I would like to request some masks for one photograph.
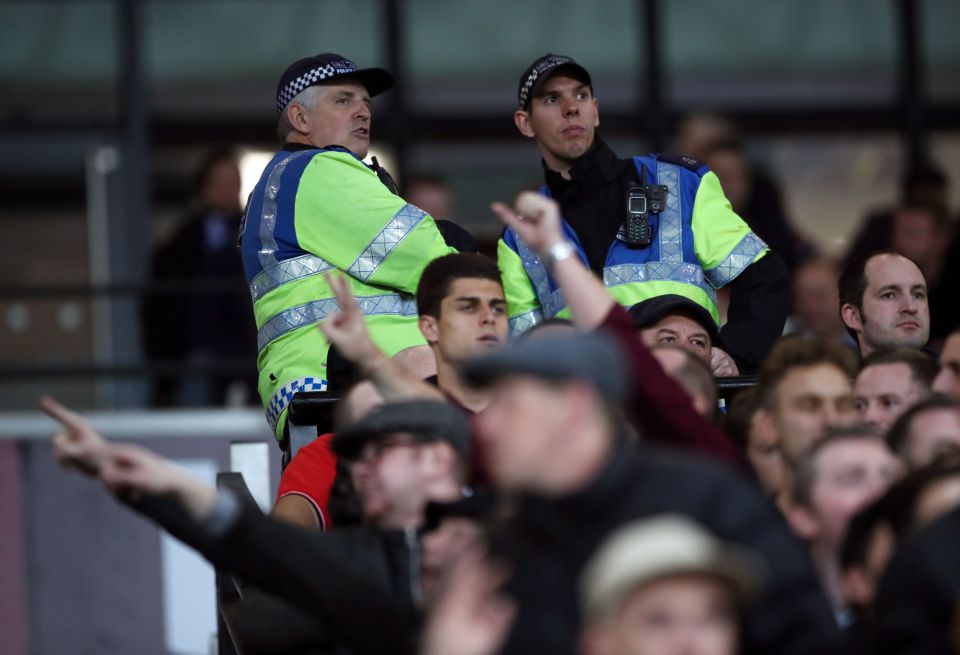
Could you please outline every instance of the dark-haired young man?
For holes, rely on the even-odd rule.
[[[540,190],[560,202],[565,243],[544,260],[509,228],[498,245],[498,259],[507,296],[512,331],[520,332],[545,318],[568,315],[567,303],[547,269],[553,260],[575,255],[599,277],[620,305],[628,306],[659,295],[679,294],[701,306],[718,326],[720,318],[715,289],[731,286],[731,308],[711,355],[714,375],[734,375],[754,369],[781,333],[789,307],[788,276],[782,260],[733,212],[716,175],[700,162],[688,157],[660,155],[621,159],[598,137],[599,111],[589,72],[568,56],[547,54],[534,61],[521,76],[514,122],[522,135],[535,140],[541,153],[546,185]]]
[[[857,342],[861,356],[865,358],[879,348],[897,346],[920,348],[926,345],[929,337],[930,321],[927,284],[923,274],[918,266],[908,258],[894,252],[885,252],[852,262],[842,273],[839,280],[840,313],[849,333]]]

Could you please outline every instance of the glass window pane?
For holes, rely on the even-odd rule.
[[[146,25],[147,63],[153,94],[152,105],[156,110],[191,111],[203,113],[225,109],[238,113],[272,111],[276,83],[283,70],[296,59],[324,52],[338,52],[362,67],[384,65],[385,49],[382,42],[378,0],[271,0],[267,2],[260,0],[154,0],[147,5]]]
[[[410,0],[405,18],[412,103],[427,110],[504,111],[515,106],[519,76],[535,58],[550,52],[571,56],[591,71],[597,96],[608,106],[630,106],[635,102],[640,71],[640,50],[637,36],[642,24],[634,0],[606,0],[600,12],[595,4],[572,0],[453,2],[446,0]]]
[[[927,0],[919,4],[919,8],[922,28],[921,37],[924,48],[924,61],[927,73],[927,89],[932,100],[960,100],[960,41],[957,37],[957,28],[960,23],[960,3],[955,0]]]
[[[672,100],[681,107],[696,105],[747,106],[790,106],[887,102],[893,97],[895,86],[896,28],[893,3],[870,0],[811,0],[785,3],[760,0],[685,0],[681,2],[663,2],[667,79]]]

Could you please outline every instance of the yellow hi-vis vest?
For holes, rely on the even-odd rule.
[[[258,331],[259,392],[269,422],[278,439],[282,438],[289,403],[296,392],[325,390],[328,343],[315,324],[339,308],[322,274],[336,269],[345,273],[374,341],[389,357],[408,347],[426,344],[417,326],[417,311],[414,296],[423,269],[433,259],[454,252],[444,241],[431,216],[389,191],[371,169],[346,149],[330,148],[279,151],[267,166],[249,199],[241,234],[241,249]]]

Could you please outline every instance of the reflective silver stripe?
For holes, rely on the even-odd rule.
[[[658,160],[657,169],[658,184],[667,186],[668,191],[664,208],[660,215],[659,232],[660,261],[667,264],[680,265],[683,261],[682,236],[683,236],[681,199],[679,192],[679,166]]]
[[[565,300],[561,291],[557,289],[551,292],[547,271],[541,259],[519,236],[515,235],[519,255],[524,269],[529,277],[540,304],[544,316],[553,318],[565,305]]]
[[[714,288],[721,288],[733,280],[751,264],[757,255],[767,248],[767,244],[750,231],[730,252],[724,260],[715,267],[705,272],[706,278]]]
[[[249,287],[252,299],[255,301],[270,291],[284,284],[328,271],[334,268],[332,264],[314,255],[306,254],[296,258],[280,261],[264,269],[255,276]]]
[[[337,302],[333,298],[314,301],[282,311],[267,321],[258,331],[258,351],[262,351],[272,341],[296,329],[319,322],[331,313],[339,309]],[[403,298],[395,293],[374,296],[356,297],[355,299],[362,314],[366,316],[379,315],[417,316],[416,300],[412,298]]]
[[[426,215],[426,212],[411,204],[406,204],[399,210],[380,232],[372,240],[347,270],[350,275],[362,281],[367,281],[395,248]]]
[[[717,302],[714,288],[706,282],[703,271],[698,265],[682,262],[678,265],[664,262],[649,262],[644,264],[625,264],[608,267],[604,269],[603,279],[605,286],[612,287],[624,284],[648,282],[653,281],[668,281],[684,283],[696,286],[706,293],[715,306]]]
[[[307,377],[293,380],[280,387],[273,395],[267,405],[265,414],[270,427],[275,433],[279,418],[296,393],[303,391],[325,391],[327,387],[327,380],[317,377]]]
[[[543,313],[539,310],[532,310],[508,319],[511,337],[517,335],[529,329],[540,322],[544,319]]]
[[[264,189],[263,202],[259,228],[260,249],[258,253],[258,258],[261,268],[265,269],[277,263],[275,254],[277,247],[274,233],[277,220],[277,198],[280,188],[280,179],[287,165],[295,158],[316,153],[309,150],[291,153],[275,165],[269,175]]]

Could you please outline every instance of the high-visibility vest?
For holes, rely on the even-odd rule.
[[[241,250],[258,330],[258,389],[268,420],[278,439],[282,437],[288,406],[295,392],[325,390],[328,343],[315,324],[339,308],[333,294],[322,273],[335,270],[344,271],[374,341],[389,357],[406,348],[426,344],[419,330],[414,294],[423,269],[431,260],[455,251],[446,245],[431,216],[389,191],[375,173],[351,152],[339,148],[280,151],[268,164],[249,199],[241,234]]]
[[[719,326],[720,317],[715,290],[729,283],[751,264],[765,255],[769,249],[733,210],[723,193],[717,176],[695,160],[654,155],[633,158],[638,172],[649,184],[666,186],[668,191],[663,212],[648,214],[653,236],[651,245],[643,248],[632,247],[619,238],[613,240],[604,263],[603,282],[616,301],[626,307],[658,295],[679,294],[706,308]],[[541,259],[511,228],[506,228],[498,244],[498,262],[506,296],[511,332],[516,335],[546,318],[570,316],[563,294],[547,271]],[[589,265],[579,237],[564,219],[562,226],[563,234],[572,242],[585,265]],[[549,196],[547,186],[540,191]]]

